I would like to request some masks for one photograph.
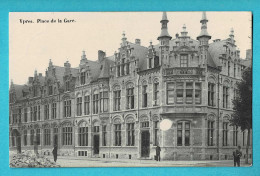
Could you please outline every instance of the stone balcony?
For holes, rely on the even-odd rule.
[[[165,68],[163,71],[163,75],[165,76],[182,75],[189,75],[200,76],[204,76],[205,74],[205,70],[204,68],[194,67],[175,67],[173,68]]]

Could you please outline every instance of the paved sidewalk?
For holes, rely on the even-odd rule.
[[[92,158],[76,157],[72,157],[58,156],[57,164],[61,165],[61,167],[233,167],[233,160],[211,160],[189,161],[168,161],[170,160],[162,161],[158,162],[154,160],[141,160],[125,159],[121,159],[99,158]],[[243,158],[241,161],[241,167],[249,167],[252,165],[250,164],[245,164],[245,160]],[[48,157],[52,158],[51,156]],[[251,159],[250,162],[251,164]]]

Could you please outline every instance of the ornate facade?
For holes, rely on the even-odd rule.
[[[113,56],[107,57],[105,52],[98,50],[98,61],[87,60],[84,50],[81,57],[79,67],[73,69],[67,61],[63,67],[53,65],[51,60],[44,76],[35,72],[34,77],[29,77],[28,83],[24,85],[17,85],[12,82],[10,88],[10,151],[33,150],[37,147],[39,152],[45,155],[50,155],[54,145],[58,145],[58,155],[65,156],[115,158],[133,159],[148,158],[152,159],[155,154],[155,146],[160,144],[162,158],[172,160],[228,159],[232,157],[232,151],[238,145],[245,149],[247,138],[247,132],[241,132],[237,126],[230,126],[229,120],[232,113],[232,100],[236,98],[236,85],[241,78],[241,73],[245,67],[244,60],[240,58],[240,52],[236,46],[233,28],[227,39],[210,41],[211,37],[207,31],[207,22],[206,13],[203,13],[201,21],[201,32],[196,39],[191,39],[184,24],[180,35],[176,34],[175,39],[169,34],[167,25],[169,21],[164,11],[161,22],[161,33],[158,38],[159,44],[154,45],[150,43],[149,47],[142,46],[139,38],[133,43],[129,42],[124,34],[118,51]],[[164,131],[160,130],[160,122],[164,119],[169,119],[172,123],[171,129]]]

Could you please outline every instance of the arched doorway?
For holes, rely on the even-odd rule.
[[[13,129],[12,132],[11,137],[12,135],[12,146],[16,146],[17,152],[17,153],[21,153],[21,136],[20,132],[16,129]]]

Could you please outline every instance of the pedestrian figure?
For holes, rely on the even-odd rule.
[[[54,162],[58,161],[57,160],[57,145],[55,145],[53,151],[52,151],[54,159]]]
[[[234,167],[236,167],[236,164],[239,168],[240,166],[240,157],[242,156],[242,152],[240,151],[241,147],[239,145],[238,148],[233,152],[234,162]]]
[[[161,149],[159,145],[157,145],[156,148],[156,160],[159,161],[160,161],[160,153]]]

